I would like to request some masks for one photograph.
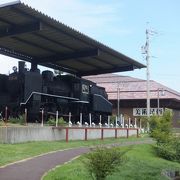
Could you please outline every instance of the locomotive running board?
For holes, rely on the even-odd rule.
[[[76,100],[78,101],[72,101],[72,103],[81,103],[88,104],[90,102],[88,101],[80,101]]]
[[[54,95],[45,93],[36,92],[32,92],[25,102],[19,104],[22,105],[26,105],[31,97],[35,94],[40,95],[52,97],[57,97],[58,98],[70,100],[79,101],[79,99],[75,98],[74,98],[63,96]]]

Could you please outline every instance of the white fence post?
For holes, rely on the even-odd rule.
[[[44,109],[42,109],[41,114],[42,112],[41,117],[41,125],[43,128],[44,115]]]
[[[137,119],[135,117],[134,127],[137,128]]]
[[[69,127],[73,126],[72,125],[71,118],[71,112],[69,112]]]
[[[117,123],[118,117],[116,116],[115,126],[117,129]]]
[[[125,124],[124,120],[124,116],[122,116],[122,128],[126,127],[125,126],[125,125],[124,122]]]
[[[80,113],[80,123],[82,127],[82,113]]]
[[[131,118],[128,118],[128,128],[130,128],[130,126]]]
[[[58,125],[58,111],[56,111],[56,128]]]
[[[89,113],[89,122],[90,128],[92,125],[92,120],[91,113]]]
[[[108,116],[108,127],[110,127],[110,116]]]
[[[25,108],[25,125],[27,125],[27,108]]]
[[[102,120],[102,115],[100,115],[99,125],[101,128],[102,124],[102,122],[101,124]]]

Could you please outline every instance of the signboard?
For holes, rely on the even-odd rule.
[[[147,108],[133,108],[133,116],[147,116]],[[162,115],[164,111],[163,108],[158,108],[160,109],[156,108],[150,108],[150,115]]]

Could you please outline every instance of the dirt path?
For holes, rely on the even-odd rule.
[[[91,150],[87,147],[81,147],[79,148],[70,149],[66,150],[62,150],[54,152],[49,152],[51,153],[46,154],[23,161],[8,165],[0,168],[0,180],[40,180],[44,173],[58,165],[63,164],[68,161],[69,161],[75,157],[88,152]],[[112,144],[107,146],[124,146],[136,144],[150,144],[154,142],[151,140],[146,140],[144,141],[127,142]]]

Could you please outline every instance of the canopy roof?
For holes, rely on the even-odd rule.
[[[19,0],[11,3],[0,5],[0,53],[12,57],[48,67],[75,74],[81,76],[100,74],[105,73],[126,71],[145,67],[144,65],[112,49],[73,29],[20,2]]]

